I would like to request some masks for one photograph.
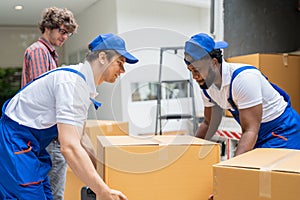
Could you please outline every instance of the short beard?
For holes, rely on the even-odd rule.
[[[216,76],[211,67],[209,69],[208,76],[205,80],[204,78],[204,82],[201,86],[199,83],[201,89],[208,89],[213,83],[215,79],[215,75]]]

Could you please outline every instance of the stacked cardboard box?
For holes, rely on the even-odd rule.
[[[256,149],[228,160],[219,163],[213,166],[214,170],[214,200],[273,200],[281,200],[285,199],[292,200],[299,200],[300,194],[299,186],[300,184],[300,169],[299,165],[300,161],[300,150],[278,149],[269,149]]]
[[[65,186],[64,199],[67,200],[81,200],[81,196],[80,192],[82,187],[86,185],[82,182],[82,180],[81,182],[77,176],[75,176],[75,175],[71,169],[72,168],[67,167],[66,182]]]
[[[164,200],[168,199],[177,200],[190,200],[207,199],[209,195],[213,192],[213,176],[212,165],[218,163],[220,159],[220,148],[218,144],[186,135],[164,135],[160,136],[143,137],[121,136],[110,136],[106,137],[98,136],[98,154],[100,161],[97,165],[97,170],[105,182],[112,188],[120,190],[131,200]]]
[[[128,135],[129,130],[128,127],[128,122],[113,121],[105,120],[87,120],[85,128],[85,132],[89,137],[90,138],[95,150],[96,150],[97,145],[96,137],[100,135],[106,135],[104,136],[115,135]],[[70,168],[68,166],[67,171],[67,173],[65,190],[64,199],[69,200],[80,200],[80,191],[81,189],[85,184],[78,179]]]

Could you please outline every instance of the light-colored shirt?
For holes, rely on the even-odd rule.
[[[21,87],[25,86],[26,84],[43,73],[50,70],[55,69],[57,66],[58,59],[58,55],[54,48],[48,41],[41,37],[40,37],[37,42],[34,43],[25,50],[24,56],[22,74]]]
[[[87,117],[87,111],[91,102],[89,97],[94,98],[97,94],[92,71],[90,64],[86,61],[85,63],[81,63],[77,65],[68,66],[67,68],[72,68],[82,73],[85,77],[86,81],[77,74],[66,71],[56,71],[34,81],[13,97],[7,106],[5,113],[8,117],[22,125],[38,129],[48,128],[58,123],[63,123],[82,127]]]
[[[239,109],[244,109],[252,107],[257,105],[262,104],[263,109],[262,116],[262,122],[268,122],[280,116],[284,111],[287,105],[287,102],[285,102],[283,97],[273,88],[266,78],[262,75],[260,71],[255,69],[247,69],[238,74],[233,81],[232,86],[232,97],[234,102]],[[220,90],[213,84],[208,90],[207,88],[207,92],[214,102],[224,109],[232,109],[232,107],[227,100],[229,96],[229,88],[232,75],[235,70],[241,67],[246,66],[245,64],[229,63],[222,61],[222,82]],[[202,93],[203,100],[204,102],[204,106],[209,107],[215,105]]]

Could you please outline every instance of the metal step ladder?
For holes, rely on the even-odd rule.
[[[161,110],[162,89],[162,83],[169,82],[167,81],[163,81],[162,78],[162,72],[163,62],[164,52],[169,51],[173,51],[175,55],[176,54],[178,53],[178,50],[182,50],[185,48],[183,47],[162,47],[164,48],[160,48],[160,59],[158,84],[157,93],[157,105],[156,118],[155,135],[162,135],[162,120],[177,120],[188,119],[192,119],[193,125],[193,134],[195,134],[198,127],[198,123],[196,118],[195,103],[194,93],[193,82],[192,74],[190,72],[189,77],[189,79],[185,81],[189,82],[188,83],[188,87],[190,91],[190,95],[192,107],[192,113],[190,114],[185,114],[181,113],[175,114],[170,114],[162,115]]]

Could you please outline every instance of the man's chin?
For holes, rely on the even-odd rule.
[[[59,41],[56,45],[58,47],[62,47],[64,43],[64,42]]]
[[[110,83],[114,83],[116,80],[116,78],[112,78],[114,79],[110,79],[109,81],[106,82]]]

